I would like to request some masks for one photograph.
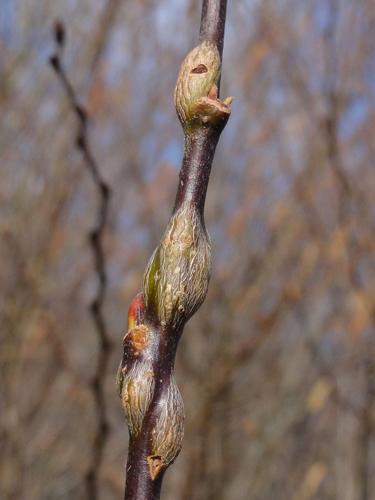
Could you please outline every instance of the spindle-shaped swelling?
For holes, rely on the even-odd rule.
[[[210,276],[211,254],[210,241],[200,214],[194,206],[184,203],[172,216],[160,244],[154,252],[147,267],[144,279],[144,295],[146,310],[151,313],[163,327],[179,332],[181,328],[186,322],[197,310],[205,299]]]

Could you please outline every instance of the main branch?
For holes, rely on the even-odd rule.
[[[150,500],[159,498],[163,476],[167,468],[177,456],[182,446],[184,418],[183,402],[173,376],[176,349],[185,324],[205,300],[210,276],[211,251],[210,242],[204,223],[204,205],[213,158],[220,135],[229,117],[231,98],[220,101],[218,96],[224,35],[226,8],[226,0],[203,0],[199,44],[186,57],[182,64],[175,89],[175,105],[184,133],[184,155],[174,209],[162,239],[149,261],[144,278],[143,291],[135,297],[129,309],[128,322],[128,331],[124,338],[124,351],[118,374],[118,387],[128,424],[130,436],[126,477],[125,500]]]

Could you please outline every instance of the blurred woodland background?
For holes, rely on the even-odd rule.
[[[235,96],[232,115],[220,141],[207,194],[206,221],[213,242],[213,274],[206,303],[188,325],[178,351],[176,375],[184,399],[187,418],[183,451],[166,475],[163,490],[164,500],[373,500],[375,496],[375,258],[375,137],[375,5],[373,0],[229,0],[221,94]],[[58,17],[68,29],[63,63],[90,118],[89,139],[99,166],[112,192],[104,243],[108,282],[104,312],[111,343],[109,365],[102,383],[105,390],[104,410],[110,427],[100,468],[98,499],[122,499],[127,445],[127,429],[115,385],[129,303],[141,287],[144,267],[166,224],[173,205],[182,153],[182,135],[173,104],[173,90],[182,57],[197,43],[201,2],[188,0],[65,0],[1,0],[0,11],[0,185],[1,285],[0,308],[0,498],[8,500],[86,499],[85,476],[91,463],[98,417],[93,398],[92,381],[100,346],[89,308],[98,287],[88,237],[96,220],[99,198],[76,143],[77,120],[47,60],[54,50],[52,27]]]

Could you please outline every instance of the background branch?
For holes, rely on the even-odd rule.
[[[54,34],[56,45],[56,51],[50,58],[50,63],[65,90],[69,103],[77,118],[78,126],[76,145],[82,154],[87,168],[96,187],[99,204],[96,223],[88,236],[94,260],[96,274],[98,278],[98,286],[96,296],[90,305],[90,309],[97,332],[99,347],[97,363],[91,382],[92,391],[95,404],[97,427],[92,447],[91,460],[86,475],[86,483],[87,499],[94,500],[98,497],[98,478],[105,445],[109,430],[109,426],[106,414],[106,403],[104,393],[104,384],[109,358],[111,346],[103,311],[107,282],[103,240],[108,213],[108,209],[111,190],[101,175],[100,171],[90,147],[88,139],[88,115],[86,110],[80,103],[72,85],[63,66],[62,57],[66,36],[65,27],[62,22],[56,21],[54,28]]]

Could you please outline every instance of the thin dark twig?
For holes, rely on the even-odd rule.
[[[101,175],[99,167],[91,150],[88,139],[88,115],[86,109],[80,104],[74,88],[67,75],[62,63],[62,55],[66,37],[64,25],[60,22],[56,22],[54,28],[54,34],[56,45],[56,51],[50,58],[50,63],[65,90],[69,103],[76,116],[78,123],[78,129],[76,143],[77,148],[81,151],[86,166],[96,187],[99,204],[95,226],[89,233],[89,240],[94,260],[96,274],[98,278],[98,286],[96,296],[90,306],[90,310],[92,315],[98,337],[99,349],[97,364],[91,383],[96,413],[97,427],[92,447],[91,459],[85,479],[88,500],[95,500],[98,496],[98,478],[105,445],[109,431],[104,390],[104,384],[111,348],[111,344],[103,311],[104,302],[107,285],[106,267],[103,243],[111,192],[110,188]]]

